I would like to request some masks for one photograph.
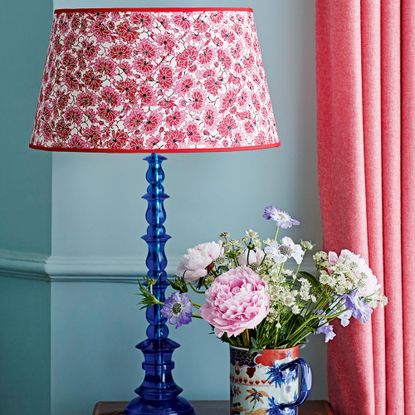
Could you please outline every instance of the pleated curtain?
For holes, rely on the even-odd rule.
[[[335,340],[330,343],[328,357],[329,395],[336,415],[389,415],[396,414],[415,415],[415,0],[316,0],[316,41],[318,120],[318,157],[319,185],[323,225],[324,249],[337,251],[344,248],[363,254],[383,285],[389,302],[386,308],[376,310],[370,323],[363,326],[357,322],[345,329],[338,328]]]

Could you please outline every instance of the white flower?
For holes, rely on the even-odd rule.
[[[299,280],[301,284],[300,291],[299,290],[300,298],[305,301],[309,301],[311,297],[310,296],[311,283],[306,279],[304,278],[300,278]]]
[[[376,277],[364,259],[359,255],[355,254],[347,249],[343,249],[340,254],[336,265],[343,266],[348,277],[352,284],[355,283],[355,286],[346,287],[349,289],[357,288],[359,291],[359,295],[363,297],[369,297],[380,291],[380,285]]]
[[[260,265],[265,255],[264,251],[260,249],[251,250],[247,250],[239,255],[238,259],[239,265],[243,266],[249,265],[256,264]]]
[[[222,242],[210,242],[197,245],[196,247],[188,249],[177,268],[177,275],[182,276],[188,282],[195,281],[207,275],[207,268],[219,257],[223,254]]]
[[[304,250],[308,251],[313,249],[314,245],[309,241],[301,241],[301,245]]]
[[[281,245],[276,241],[271,241],[271,243],[265,248],[265,252],[270,255],[277,264],[285,263],[288,259],[293,258],[297,264],[301,263],[303,258],[304,252],[300,244],[295,244],[293,240],[288,237],[283,237]]]
[[[301,313],[299,312],[301,311],[299,306],[296,304],[293,306],[292,306],[291,310],[293,314],[297,315]]]

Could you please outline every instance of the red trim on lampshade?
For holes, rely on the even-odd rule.
[[[115,149],[89,149],[75,148],[53,147],[46,147],[30,144],[28,146],[32,149],[47,151],[66,152],[75,152],[98,153],[186,153],[209,152],[226,152],[239,151],[258,150],[271,148],[275,148],[280,146],[280,142],[277,143],[262,145],[238,147],[215,148],[175,149],[143,149],[139,150]]]
[[[220,11],[230,11],[249,12],[253,12],[253,8],[242,8],[220,7],[208,7],[190,8],[183,7],[185,8],[73,8],[57,9],[53,12],[56,14],[66,13],[83,12],[87,13],[110,12],[192,12],[205,11],[209,12]]]

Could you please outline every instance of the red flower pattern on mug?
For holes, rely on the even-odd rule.
[[[31,144],[41,147],[122,150],[128,151],[155,150],[205,149],[278,145],[278,137],[254,25],[253,14],[247,11],[215,11],[159,12],[121,10],[104,12],[84,11],[55,13],[48,56],[45,67]]]

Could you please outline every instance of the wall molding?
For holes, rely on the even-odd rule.
[[[18,278],[35,280],[47,282],[86,282],[127,283],[136,284],[140,277],[144,276],[147,270],[144,257],[123,257],[93,256],[89,257],[61,256],[49,256],[42,254],[24,252],[0,250],[0,277]],[[181,257],[178,255],[170,255],[167,271],[170,275],[174,273]],[[310,272],[314,270],[312,258],[306,258],[303,264],[303,269]]]
[[[48,255],[16,251],[0,250],[0,276],[6,277],[17,278],[30,279],[42,281],[49,281],[49,277],[45,269],[45,265],[48,259]]]

